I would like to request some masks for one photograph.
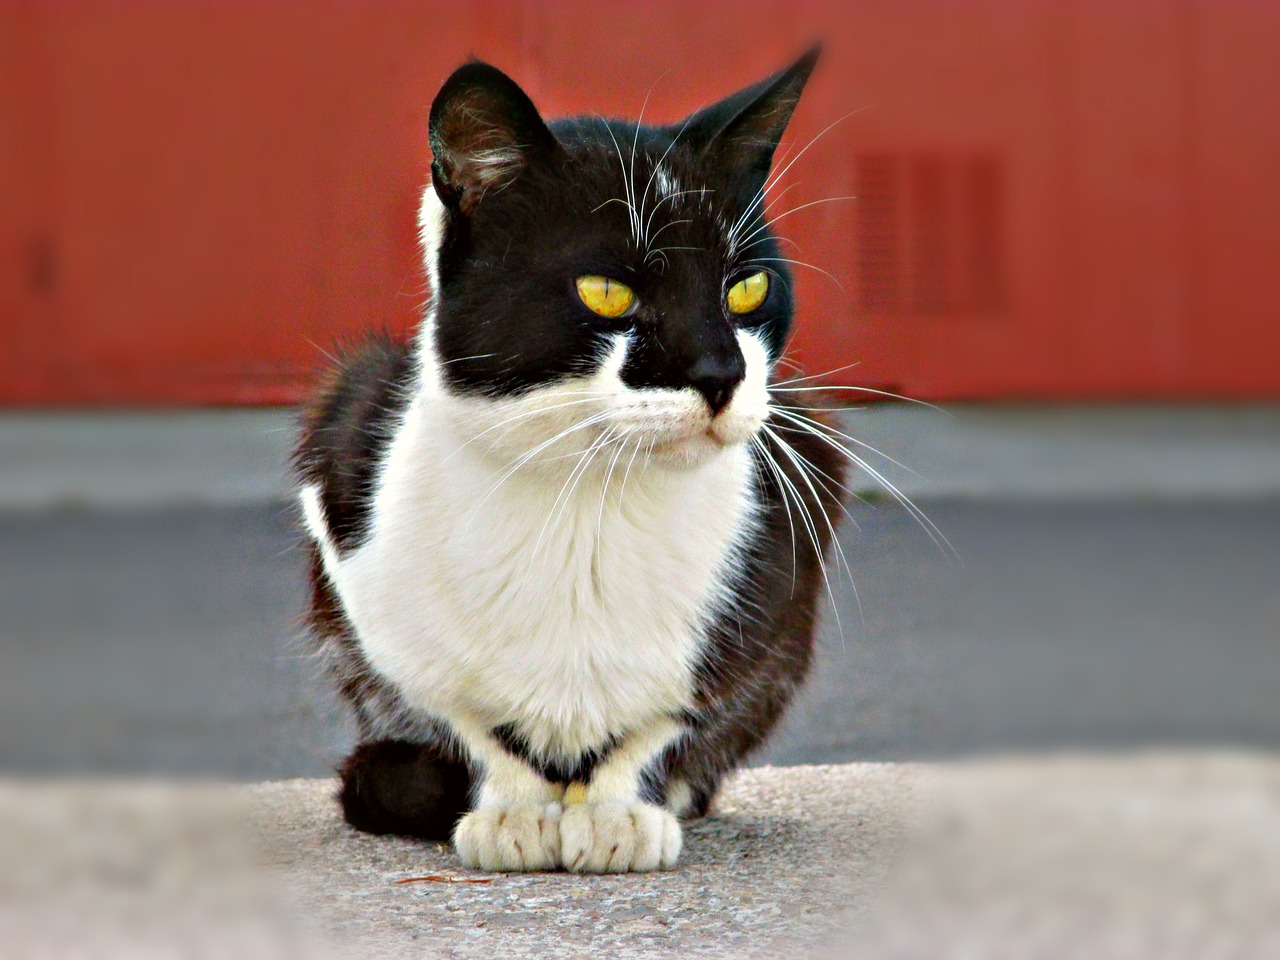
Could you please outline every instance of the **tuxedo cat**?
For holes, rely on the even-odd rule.
[[[816,60],[815,50],[789,68],[667,127],[586,117],[546,122],[518,85],[489,64],[470,62],[447,79],[429,112],[432,176],[420,206],[421,240],[433,295],[413,343],[377,335],[344,356],[306,414],[296,464],[312,557],[312,625],[318,648],[358,719],[360,743],[341,769],[345,819],[362,830],[453,841],[464,864],[489,870],[645,871],[673,867],[681,847],[680,818],[705,814],[721,781],[773,728],[809,666],[823,570],[843,482],[844,459],[822,415],[773,390],[793,319],[792,277],[764,214],[773,155]]]

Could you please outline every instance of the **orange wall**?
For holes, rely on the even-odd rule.
[[[412,235],[416,198],[427,171],[426,112],[436,86],[471,52],[515,73],[548,113],[590,111],[635,115],[651,89],[647,116],[668,121],[788,61],[817,32],[828,38],[826,57],[793,126],[792,156],[830,122],[854,109],[791,168],[775,213],[832,195],[859,198],[816,205],[779,222],[804,259],[835,277],[802,268],[797,356],[814,372],[859,362],[835,380],[903,390],[921,398],[1280,398],[1280,344],[1272,279],[1280,262],[1280,56],[1280,7],[1241,0],[1131,0],[812,3],[564,2],[150,3],[12,3],[0,8],[0,404],[293,402],[336,341],[369,325],[410,326],[425,295]]]

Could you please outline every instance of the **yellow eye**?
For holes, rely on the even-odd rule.
[[[583,276],[576,280],[577,292],[582,302],[595,313],[606,318],[618,318],[629,312],[635,302],[635,294],[629,287],[615,280],[602,276]]]
[[[762,271],[750,275],[734,284],[727,293],[726,302],[730,312],[736,314],[746,314],[758,309],[766,299],[769,287],[768,274]]]

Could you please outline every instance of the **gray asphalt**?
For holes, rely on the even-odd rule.
[[[842,573],[832,583],[839,625],[828,604],[813,679],[758,762],[784,764],[951,757],[990,750],[1209,744],[1280,746],[1280,500],[1230,503],[926,501],[921,505],[957,547],[963,563],[950,562],[912,519],[892,503],[854,503],[842,540],[859,597]],[[270,505],[0,515],[0,770],[7,772],[145,772],[255,779],[324,775],[351,742],[351,726],[298,641],[304,589],[299,538],[290,506]]]

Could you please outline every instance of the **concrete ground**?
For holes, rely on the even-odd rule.
[[[683,860],[674,872],[644,875],[494,874],[463,870],[443,846],[356,834],[338,820],[328,780],[272,782],[235,788],[146,784],[0,783],[0,938],[12,956],[96,956],[487,958],[875,958],[949,957],[1140,958],[1270,957],[1280,955],[1280,760],[1275,755],[1183,752],[952,765],[871,764],[756,769],[742,773],[723,795],[716,815],[687,825]]]

